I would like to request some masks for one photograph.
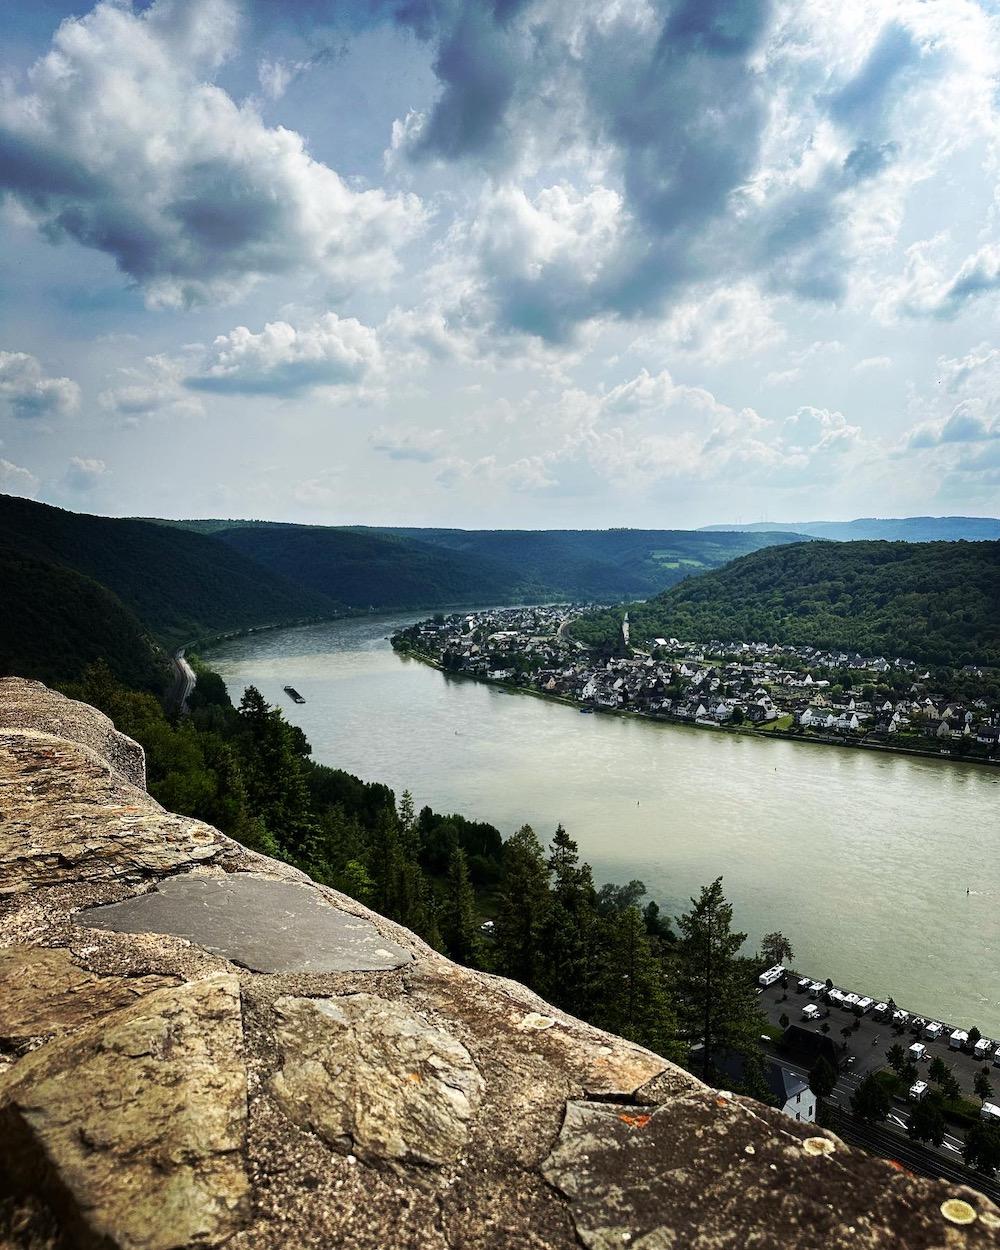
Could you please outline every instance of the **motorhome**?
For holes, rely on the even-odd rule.
[[[968,1041],[968,1032],[956,1029],[949,1037],[949,1048],[953,1050],[962,1050],[966,1045]]]
[[[910,1088],[908,1092],[908,1098],[913,1101],[920,1101],[924,1098],[928,1091],[928,1083],[922,1080],[917,1080]]]
[[[907,1049],[908,1058],[913,1062],[918,1062],[925,1058],[927,1052],[926,1047],[921,1043],[914,1043]]]

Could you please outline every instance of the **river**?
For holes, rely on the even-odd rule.
[[[417,804],[492,822],[506,834],[527,821],[546,842],[562,820],[601,882],[639,878],[670,915],[684,908],[690,895],[718,875],[752,944],[767,930],[780,929],[793,941],[798,969],[921,1012],[1000,1038],[1000,911],[1000,860],[995,854],[1000,772],[979,766],[780,741],[605,715],[582,715],[574,708],[453,677],[393,653],[386,638],[413,615],[348,621],[251,635],[215,647],[208,657],[237,701],[251,683],[307,733],[317,760],[413,793]],[[297,706],[282,691],[288,683],[308,700]]]

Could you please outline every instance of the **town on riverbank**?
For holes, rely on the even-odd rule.
[[[845,745],[856,745],[990,763],[1000,762],[1000,689],[996,673],[973,664],[954,670],[924,668],[904,657],[867,656],[762,642],[713,640],[702,642],[658,637],[647,650],[631,646],[627,614],[616,648],[594,653],[570,635],[571,623],[594,605],[562,605],[504,608],[436,616],[394,633],[392,647],[439,666],[443,671],[497,683],[580,705],[581,710],[632,714],[707,727]]]

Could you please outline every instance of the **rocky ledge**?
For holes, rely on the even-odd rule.
[[[980,1194],[915,1178],[750,1100],[714,1092],[660,1057],[563,1015],[517,984],[454,966],[405,930],[281,864],[248,852],[210,827],[163,811],[143,789],[142,752],[97,712],[29,681],[0,680],[0,1245],[39,1250],[167,1250],[187,1246],[404,1248],[571,1247],[706,1250],[717,1247],[890,1248],[1000,1246],[1000,1213]]]

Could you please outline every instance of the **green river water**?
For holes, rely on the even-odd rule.
[[[251,682],[308,734],[317,760],[413,793],[417,804],[493,822],[505,834],[527,821],[546,842],[560,820],[578,842],[598,881],[639,879],[672,915],[700,885],[721,874],[738,922],[753,942],[769,929],[780,929],[794,941],[797,968],[859,992],[896,999],[900,1006],[1000,1038],[1000,860],[993,854],[1000,794],[1000,769],[743,736],[605,715],[583,715],[573,708],[452,677],[392,653],[387,635],[414,616],[345,621],[247,636],[214,648],[209,657],[236,701]],[[289,683],[308,700],[297,706],[282,692]]]

